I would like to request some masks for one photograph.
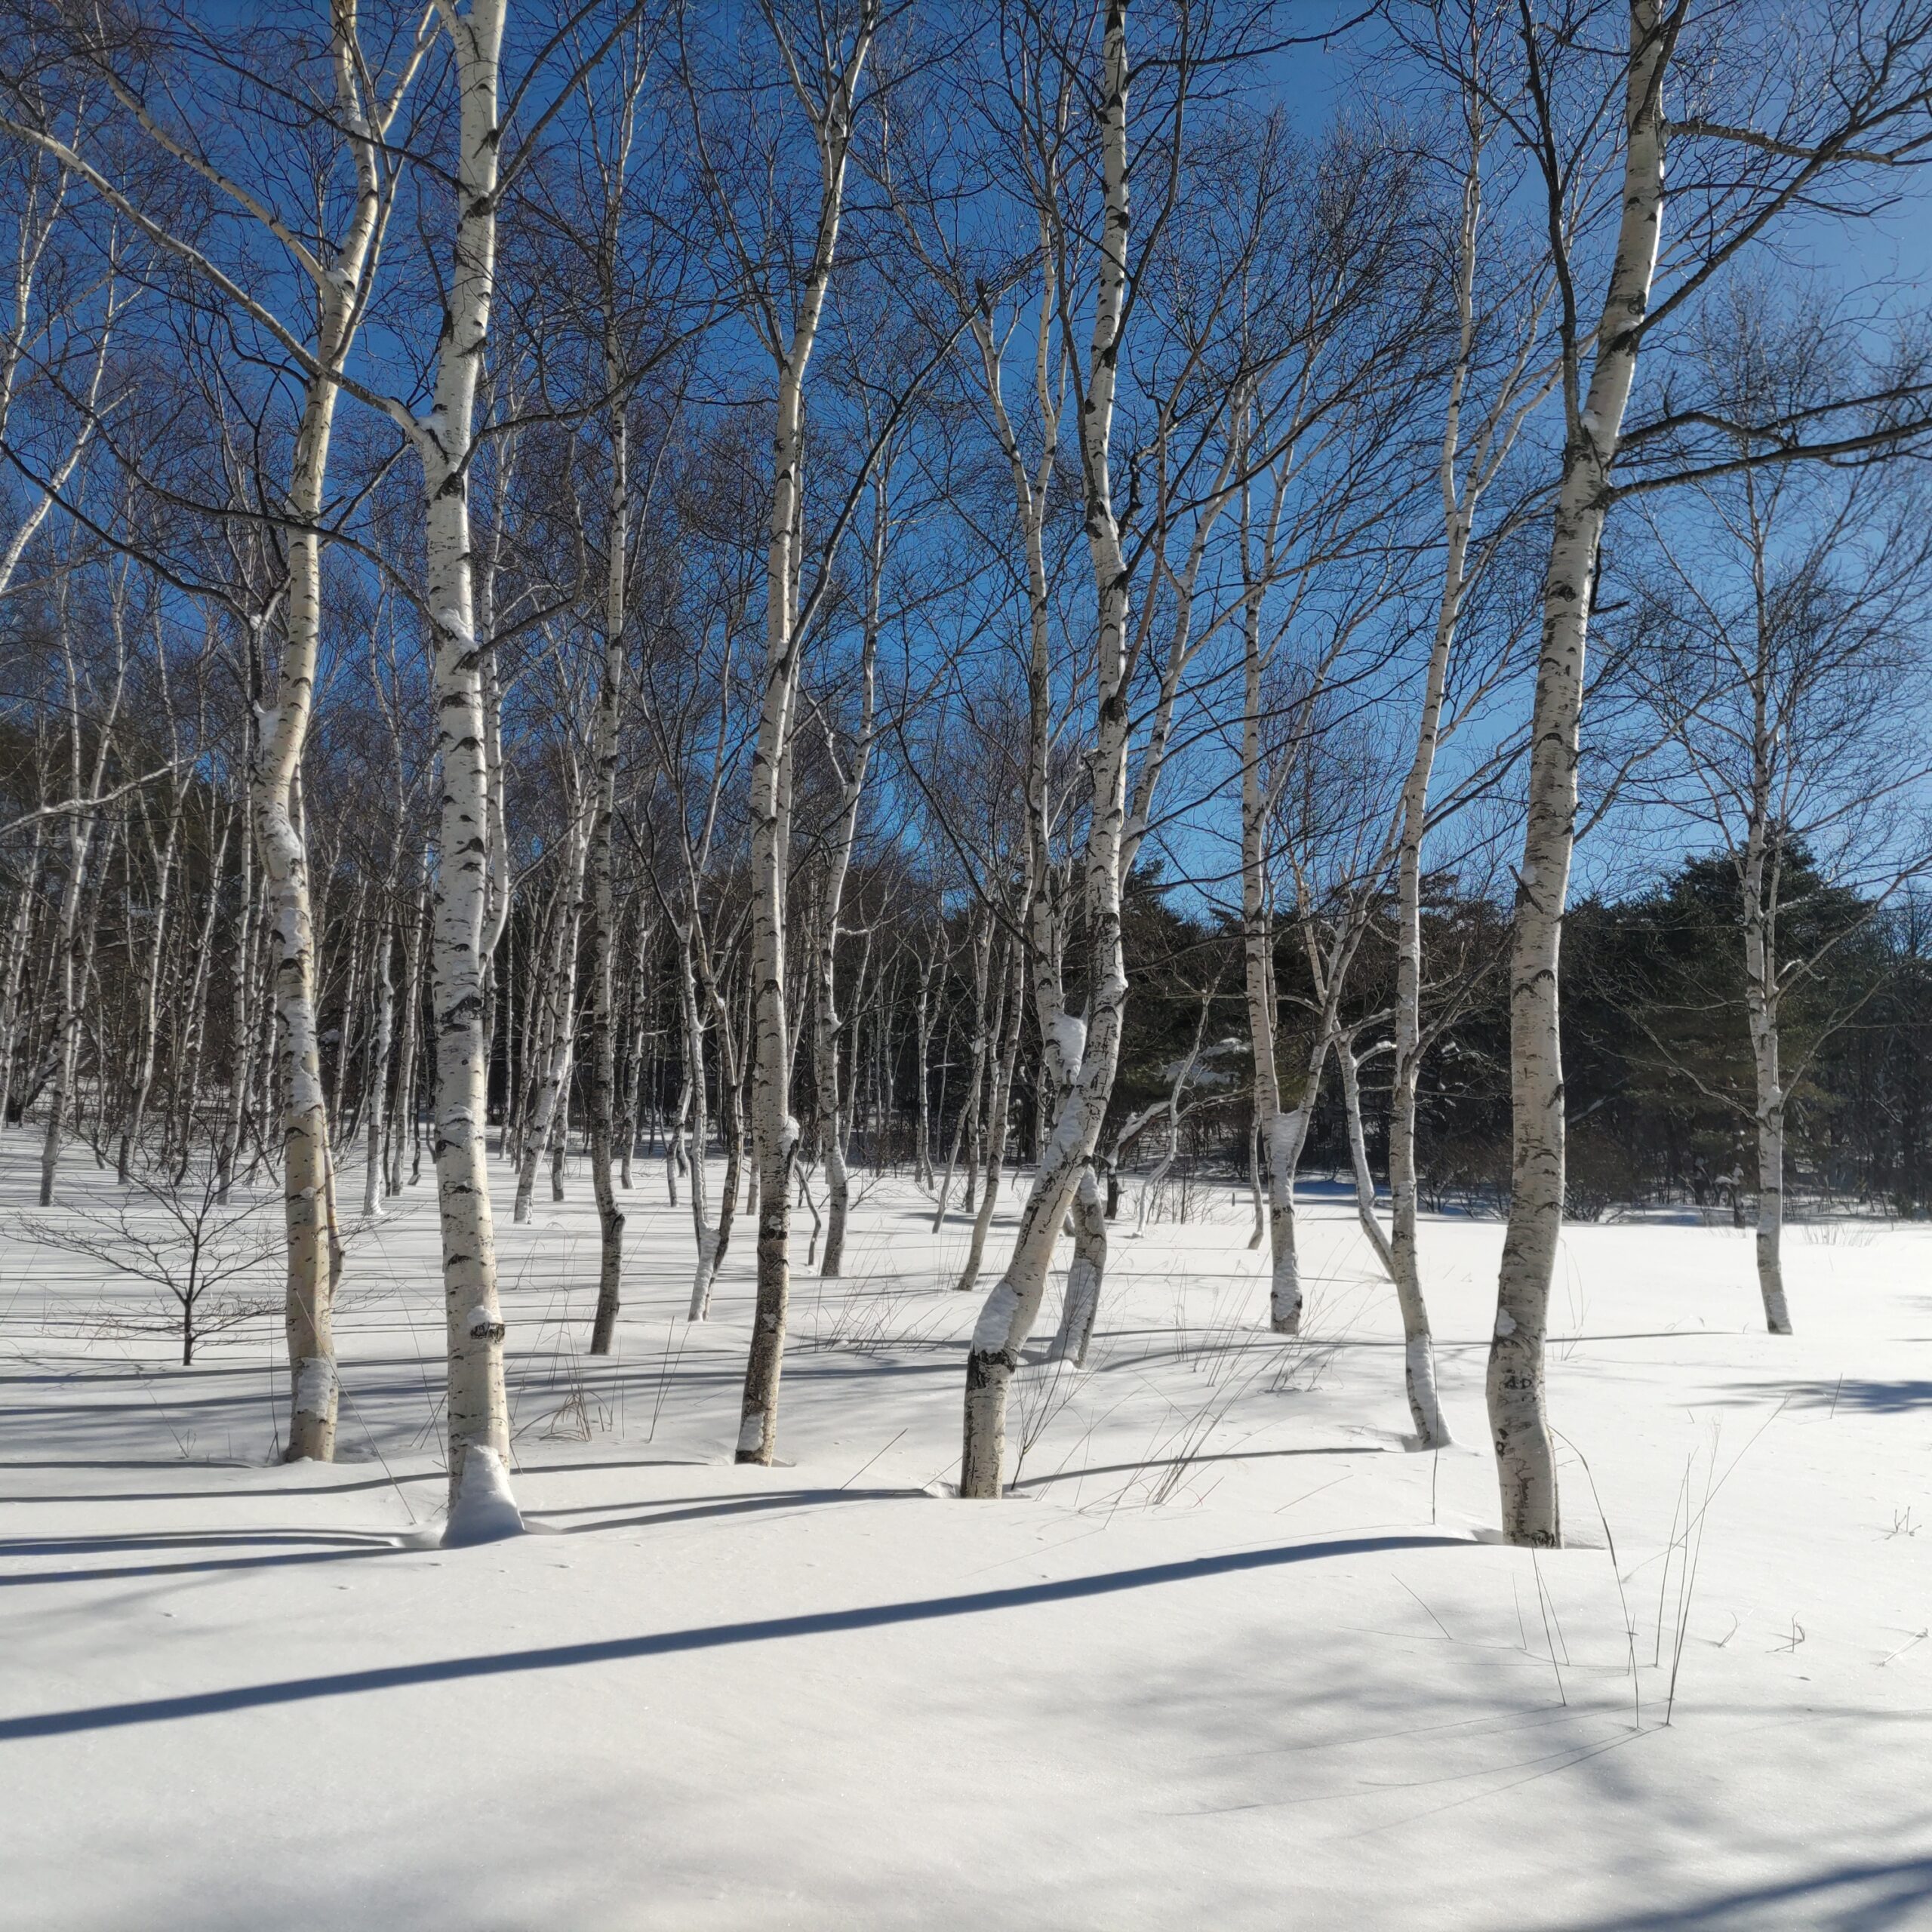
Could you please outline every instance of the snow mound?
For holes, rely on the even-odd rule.
[[[443,1548],[458,1547],[497,1540],[524,1533],[525,1524],[510,1489],[507,1473],[496,1451],[484,1445],[470,1447],[464,1460],[458,1495],[451,1507],[440,1540]]]

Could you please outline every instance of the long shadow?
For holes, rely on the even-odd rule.
[[[768,1493],[739,1498],[663,1499],[660,1503],[638,1505],[648,1513],[559,1526],[555,1534],[582,1534],[626,1527],[653,1525],[749,1513],[764,1510],[861,1500],[927,1500],[927,1491],[900,1488],[857,1490],[805,1489]],[[586,1514],[598,1509],[626,1507],[623,1503],[558,1510],[525,1510],[526,1520],[539,1521],[555,1516]]]
[[[361,1546],[165,1563],[145,1563],[30,1572],[0,1576],[0,1589],[62,1583],[146,1580],[159,1577],[268,1568],[384,1556],[398,1553],[393,1546],[364,1545]]]
[[[229,1488],[213,1487],[187,1491],[141,1491],[38,1494],[0,1497],[0,1506],[60,1503],[103,1503],[168,1500],[247,1502],[261,1497],[310,1497],[389,1489],[398,1484],[445,1484],[446,1472],[438,1469],[383,1475],[347,1482]],[[518,1475],[637,1468],[715,1466],[697,1458],[645,1458],[586,1463],[516,1463],[513,1472]],[[0,1464],[0,1468],[73,1469],[101,1466],[148,1468],[180,1466],[138,1463],[124,1464],[69,1463],[57,1462]],[[211,1466],[254,1467],[246,1464]]]
[[[1011,1486],[1017,1490],[1084,1476],[1117,1473],[1137,1473],[1144,1469],[1190,1466],[1195,1464],[1318,1455],[1389,1454],[1394,1451],[1375,1445],[1310,1446],[1147,1459],[1136,1463],[1093,1466],[1058,1471],[1017,1481]]]
[[[178,1457],[100,1460],[60,1458],[0,1460],[0,1469],[51,1469],[61,1470],[119,1469],[150,1469],[189,1468],[235,1469],[262,1466],[240,1459],[191,1459]]]
[[[1883,1380],[1847,1377],[1835,1382],[1823,1380],[1781,1385],[1737,1385],[1740,1399],[1761,1401],[1767,1394],[1783,1389],[1786,1402],[1795,1407],[1863,1411],[1874,1413],[1903,1413],[1914,1409],[1932,1407],[1932,1380]]]
[[[1724,1894],[1690,1904],[1571,1924],[1574,1932],[1644,1932],[1644,1928],[1712,1928],[1714,1932],[1743,1932],[1767,1922],[1763,1914],[1770,1908],[1803,1905],[1805,1924],[1835,1932],[1881,1932],[1881,1928],[1925,1924],[1932,1915],[1932,1857],[1900,1862],[1848,1866],[1786,1883]],[[1863,1896],[1850,1896],[1855,1887]]]
[[[626,1458],[601,1461],[564,1461],[540,1463],[518,1459],[513,1465],[516,1475],[556,1472],[568,1473],[639,1468],[679,1467],[723,1467],[733,1466],[722,1459],[690,1458],[656,1457]],[[444,1473],[439,1470],[432,1473],[440,1479]]]
[[[308,1544],[379,1549],[395,1548],[395,1537],[380,1533],[212,1530],[65,1538],[18,1538],[0,1540],[0,1558],[112,1553],[122,1550],[162,1550],[258,1546],[285,1547]]]
[[[1356,1537],[1190,1559],[1072,1579],[909,1601],[735,1623],[614,1639],[386,1666],[0,1720],[0,1743],[306,1701],[323,1697],[679,1654],[730,1645],[862,1630],[1071,1601],[1311,1561],[1410,1549],[1478,1547],[1466,1538],[1417,1534]]]
[[[63,1492],[0,1497],[0,1507],[26,1506],[51,1503],[88,1504],[180,1500],[196,1502],[248,1502],[260,1497],[312,1497],[391,1488],[398,1483],[447,1483],[445,1472],[439,1470],[409,1472],[346,1483],[177,1491]]]

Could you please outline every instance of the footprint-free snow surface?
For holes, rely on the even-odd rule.
[[[1198,1185],[1136,1235],[1130,1186],[1088,1367],[1037,1362],[1020,1378],[1008,1500],[953,1500],[964,1340],[979,1300],[950,1289],[968,1230],[903,1180],[861,1180],[844,1281],[820,1281],[798,1241],[777,1469],[731,1465],[750,1298],[749,1248],[735,1241],[707,1324],[685,1322],[691,1233],[655,1164],[638,1168],[617,1353],[588,1358],[596,1233],[585,1180],[521,1228],[498,1207],[521,1537],[442,1549],[438,1244],[426,1184],[352,1235],[337,1327],[345,1395],[338,1463],[291,1469],[275,1457],[285,1394],[272,1272],[223,1284],[230,1325],[181,1369],[148,1287],[36,1238],[30,1223],[113,1211],[117,1191],[80,1151],[50,1214],[28,1207],[31,1149],[0,1137],[0,1924],[12,1927],[603,1932],[603,1928],[1309,1928],[1915,1927],[1932,1914],[1932,1230],[1844,1217],[1789,1232],[1795,1340],[1761,1333],[1747,1235],[1689,1217],[1569,1229],[1553,1299],[1549,1380],[1569,1547],[1538,1556],[1500,1546],[1481,1395],[1500,1226],[1449,1216],[1428,1222],[1423,1254],[1454,1452],[1409,1453],[1393,1297],[1338,1195],[1310,1188],[1301,1221],[1311,1308],[1303,1339],[1272,1337],[1245,1201]]]

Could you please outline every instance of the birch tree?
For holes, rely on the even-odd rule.
[[[1781,1259],[1788,1100],[1826,1043],[1872,992],[1838,962],[1899,888],[1928,862],[1927,830],[1908,801],[1929,769],[1912,715],[1927,668],[1917,645],[1932,595],[1932,542],[1922,494],[1899,474],[1895,452],[1881,451],[1851,466],[1751,466],[1644,503],[1649,568],[1632,618],[1637,672],[1675,754],[1649,786],[1716,847],[1736,879],[1743,953],[1743,999],[1754,1081],[1748,1100],[1712,1084],[1666,1053],[1706,1095],[1739,1109],[1757,1143],[1755,1257],[1767,1328],[1775,1335],[1792,1332]],[[1700,360],[1730,420],[1759,426],[1847,388],[1829,313],[1811,304],[1787,308],[1761,285],[1743,283],[1706,325]],[[1820,917],[1850,894],[1863,910]],[[1749,435],[1734,432],[1731,448],[1748,457]],[[1657,983],[1652,998],[1669,1002],[1675,989]]]
[[[866,65],[881,24],[877,0],[863,0],[845,17],[799,29],[775,6],[764,8],[764,22],[817,155],[817,214],[796,287],[785,293],[768,287],[740,242],[756,327],[773,367],[776,389],[767,551],[762,691],[750,777],[752,906],[750,964],[754,1000],[751,1121],[758,1192],[756,1300],[737,1445],[738,1461],[768,1463],[774,1460],[789,1281],[790,1177],[799,1130],[790,1109],[791,1033],[786,1001],[786,903],[790,866],[792,740],[804,637],[801,573],[805,381],[829,289],[844,214],[846,176]]]
[[[1617,461],[1629,442],[1624,424],[1642,346],[1695,305],[1733,260],[1832,180],[1900,165],[1921,154],[1932,11],[1910,0],[1887,8],[1839,8],[1796,41],[1780,40],[1786,91],[1764,88],[1745,26],[1713,7],[1712,26],[1737,36],[1697,51],[1737,91],[1674,123],[1666,116],[1666,88],[1687,27],[1706,23],[1689,0],[1626,0],[1625,21],[1608,128],[1614,235],[1601,310],[1592,322],[1580,309],[1579,238],[1589,230],[1577,196],[1589,186],[1577,157],[1592,145],[1591,82],[1577,73],[1581,44],[1523,10],[1518,29],[1525,106],[1508,115],[1541,179],[1557,294],[1563,443],[1556,481],[1531,728],[1526,812],[1510,964],[1512,1185],[1486,1387],[1506,1537],[1514,1543],[1550,1547],[1562,1540],[1552,1442],[1547,1414],[1543,1345],[1564,1199],[1564,1129],[1559,1023],[1559,946],[1577,822],[1580,735],[1589,618]],[[1697,216],[1661,300],[1654,289],[1666,219],[1665,149],[1673,134],[1710,157],[1707,172],[1676,189]],[[1678,413],[1668,406],[1641,430],[1658,435]]]
[[[1094,699],[1097,733],[1090,764],[1092,794],[1083,870],[1091,979],[1087,1022],[1069,1020],[1056,1038],[1062,1100],[1021,1216],[1011,1259],[977,1321],[968,1358],[960,1495],[991,1498],[1001,1493],[1007,1391],[1040,1306],[1054,1244],[1087,1165],[1111,1091],[1128,985],[1121,937],[1121,859],[1128,811],[1129,575],[1113,503],[1111,441],[1127,303],[1131,214],[1128,127],[1130,73],[1125,0],[1105,0],[1092,81],[1104,205],[1096,257],[1090,339],[1079,401],[1081,481],[1097,609]]]
[[[302,376],[303,401],[279,516],[286,536],[288,580],[275,692],[258,724],[251,801],[278,954],[275,994],[281,1063],[284,1217],[287,1240],[286,1318],[292,1393],[288,1459],[331,1458],[337,1404],[325,1201],[330,1149],[315,1024],[312,925],[304,854],[290,807],[312,710],[321,624],[325,495],[332,432],[345,370],[365,315],[395,191],[397,165],[386,141],[430,44],[429,16],[386,73],[366,55],[355,0],[330,0],[325,55],[334,90],[329,127],[334,143],[314,186],[326,217],[321,232],[303,232],[312,211],[285,214],[271,189],[251,183],[233,168],[180,95],[219,64],[226,49],[190,45],[203,64],[184,72],[144,66],[106,26],[81,30],[63,53],[116,104],[137,134],[174,166],[203,184],[231,217],[276,244],[312,307],[285,320],[236,278],[199,241],[149,213],[118,180],[63,140],[53,127],[11,112],[0,123],[88,186],[158,248],[180,262],[237,315],[262,327],[296,361]],[[339,195],[331,178],[338,163],[348,169],[354,186]]]

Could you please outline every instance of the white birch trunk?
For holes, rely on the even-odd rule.
[[[477,637],[468,494],[476,396],[494,291],[500,62],[507,0],[474,0],[466,11],[440,8],[454,53],[459,109],[456,229],[445,285],[445,325],[438,349],[432,411],[416,427],[426,494],[427,605],[434,638],[433,687],[442,788],[438,838],[433,964],[435,1026],[435,1163],[442,1243],[448,1361],[448,1465],[452,1527],[463,1516],[472,1451],[479,1498],[501,1491],[508,1512],[509,1429],[503,1365],[505,1327],[499,1306],[486,1151],[488,1054],[484,1031],[485,932],[490,890],[491,808],[482,656],[488,643]]]
[[[20,884],[15,903],[6,954],[4,986],[0,986],[0,1128],[5,1124],[12,1097],[14,1065],[18,1038],[20,987],[32,926],[32,913],[39,894],[42,849],[47,820],[36,820],[30,857],[20,871]]]
[[[719,1230],[709,1220],[705,1159],[709,1136],[702,1024],[692,964],[693,934],[681,934],[679,992],[687,1068],[685,1097],[691,1122],[692,1149],[688,1172],[690,1201],[696,1246],[696,1259],[688,1318],[694,1321],[706,1319],[718,1259]],[[667,1179],[675,1205],[675,1181],[672,1155],[681,1141],[685,1123],[681,1110],[666,1154]]]
[[[1560,1048],[1558,959],[1577,809],[1577,756],[1589,605],[1607,503],[1608,478],[1636,368],[1638,340],[1657,261],[1663,208],[1665,129],[1660,99],[1666,46],[1660,33],[1660,0],[1630,0],[1621,221],[1586,399],[1577,411],[1574,390],[1543,593],[1543,626],[1532,718],[1527,810],[1510,958],[1512,1188],[1487,1380],[1489,1417],[1497,1457],[1503,1534],[1514,1544],[1552,1548],[1562,1540],[1553,1445],[1546,1414],[1543,1352],[1548,1303],[1564,1208],[1564,1117]]]
[[[1253,1062],[1253,1090],[1257,1138],[1266,1150],[1266,1224],[1269,1248],[1269,1321],[1274,1333],[1291,1336],[1300,1333],[1303,1300],[1298,1271],[1293,1183],[1305,1128],[1300,1111],[1291,1115],[1283,1110],[1275,1038],[1274,937],[1267,903],[1266,836],[1269,798],[1263,777],[1260,737],[1263,700],[1258,592],[1251,592],[1244,609],[1244,666],[1241,808],[1243,925],[1244,984]]]
[[[960,1495],[989,1500],[1002,1493],[1008,1390],[1039,1309],[1056,1240],[1094,1147],[1117,1067],[1127,985],[1121,923],[1121,866],[1127,826],[1128,571],[1111,496],[1110,445],[1125,299],[1129,209],[1127,115],[1129,74],[1124,0],[1106,0],[1099,109],[1106,194],[1088,379],[1080,419],[1085,527],[1096,592],[1096,732],[1090,768],[1093,792],[1083,871],[1090,961],[1088,1019],[1084,1039],[1075,1040],[1069,1027],[1059,1044],[1066,1079],[1063,1098],[1023,1210],[1008,1270],[984,1305],[969,1347],[964,1408]],[[1048,854],[1037,854],[1044,877]]]
[[[1013,1089],[1022,1032],[1025,1001],[1021,983],[1023,969],[1020,945],[1016,940],[1008,946],[998,1011],[999,1049],[994,1063],[987,1103],[984,1183],[975,1214],[967,1256],[955,1290],[965,1293],[976,1285],[1002,1183]]]
[[[1367,1151],[1360,1095],[1359,1064],[1350,1040],[1344,1037],[1337,1041],[1337,1054],[1358,1220],[1383,1270],[1394,1279],[1392,1256],[1389,1237],[1380,1225],[1377,1209],[1375,1188]]]
[[[156,851],[150,830],[147,839],[155,863],[156,886],[147,939],[148,952],[137,1020],[140,1057],[124,1121],[117,1159],[117,1180],[124,1186],[128,1180],[132,1160],[142,1141],[157,1066],[161,981],[169,931],[175,863],[187,797],[186,789],[177,782],[174,787],[165,838]]]
[[[386,886],[377,921],[374,964],[377,1022],[369,1057],[365,1107],[365,1164],[362,1214],[365,1221],[374,1219],[380,1211],[383,1184],[383,1164],[392,1053],[394,1042],[395,992],[390,957],[393,943],[392,910],[389,887]]]
[[[1780,1251],[1783,1208],[1784,1091],[1781,1078],[1777,958],[1766,881],[1770,830],[1767,812],[1754,811],[1748,832],[1742,883],[1744,899],[1746,1006],[1755,1076],[1754,1123],[1758,1146],[1758,1180],[1755,1242],[1758,1275],[1768,1333],[1785,1336],[1792,1332],[1783,1279]],[[1761,797],[1765,787],[1761,777],[1755,791]]]
[[[82,703],[73,654],[65,580],[58,597],[58,618],[66,670],[65,691],[70,711],[68,732],[68,794],[76,803],[66,814],[68,859],[54,937],[54,1032],[51,1044],[52,1080],[42,1153],[39,1205],[51,1206],[77,1070],[82,1001],[87,977],[83,957],[93,933],[94,922],[82,919],[82,895],[93,860],[99,810],[90,803],[101,795],[126,685],[128,660],[125,635],[125,573],[117,577],[112,595],[111,621],[116,641],[117,672],[105,709],[94,723],[98,734],[92,757],[83,762]]]
[[[786,1000],[786,895],[789,881],[791,807],[790,740],[800,666],[797,588],[801,502],[804,383],[836,253],[857,91],[877,25],[875,5],[865,0],[849,50],[829,77],[826,97],[809,107],[820,158],[821,195],[813,255],[800,287],[789,343],[772,345],[778,362],[772,485],[768,527],[763,685],[750,786],[752,880],[751,965],[754,1000],[751,1135],[758,1188],[756,1300],[735,1453],[738,1462],[770,1465],[776,1454],[777,1410],[789,1300],[790,1177],[799,1129],[790,1109],[791,1044]]]
[[[841,1093],[838,1045],[841,1028],[836,1000],[837,943],[844,889],[857,839],[858,818],[872,749],[876,694],[876,656],[889,522],[889,463],[881,462],[875,483],[875,513],[870,549],[861,663],[861,711],[851,769],[845,777],[840,811],[831,841],[821,889],[814,1022],[814,1074],[820,1104],[820,1134],[826,1172],[828,1204],[820,1275],[835,1278],[841,1274],[850,1199],[850,1183],[846,1159],[847,1118]]]
[[[571,824],[549,955],[544,969],[544,1008],[542,1054],[528,1118],[524,1125],[512,1218],[520,1225],[531,1218],[535,1177],[544,1154],[561,1146],[561,1128],[574,1057],[577,957],[583,912],[588,830],[573,798]]]
[[[614,841],[620,709],[624,680],[629,491],[627,400],[618,385],[614,355],[606,355],[607,381],[620,397],[611,413],[612,475],[607,525],[607,568],[602,662],[593,748],[595,799],[588,862],[592,877],[593,920],[591,1131],[592,1178],[600,1229],[599,1287],[589,1347],[593,1356],[610,1353],[620,1307],[626,1216],[617,1204],[611,1177],[617,1094],[615,986],[617,939]]]
[[[405,1146],[413,1140],[417,1112],[417,1072],[420,1015],[422,998],[421,968],[428,890],[426,879],[414,891],[411,921],[405,930],[401,1034],[397,1060],[397,1078],[386,1193],[393,1198],[403,1192],[402,1167]]]

